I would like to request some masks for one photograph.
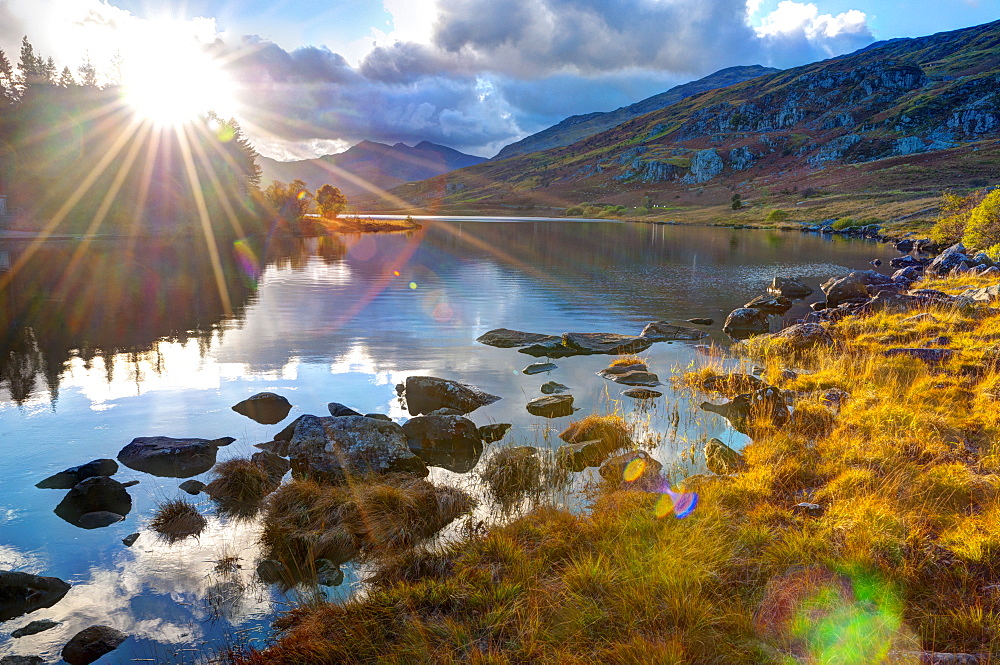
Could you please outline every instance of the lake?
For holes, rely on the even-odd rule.
[[[826,278],[896,255],[887,244],[791,232],[601,222],[496,220],[422,221],[423,228],[412,233],[233,243],[216,263],[198,241],[167,242],[136,238],[79,242],[0,241],[0,250],[11,269],[0,274],[0,465],[0,568],[57,576],[74,585],[59,604],[0,624],[0,654],[36,654],[53,663],[72,634],[92,624],[111,624],[132,637],[101,662],[195,662],[228,643],[263,644],[273,614],[310,595],[308,590],[279,591],[255,580],[257,524],[220,519],[205,496],[189,497],[178,489],[179,479],[154,477],[122,466],[115,479],[140,481],[129,490],[134,506],[124,521],[91,531],[73,526],[52,512],[66,491],[37,489],[35,483],[58,471],[99,458],[112,458],[136,436],[235,437],[236,442],[220,450],[219,460],[248,456],[300,414],[326,415],[329,401],[405,420],[394,386],[410,375],[430,375],[469,382],[504,399],[470,414],[478,426],[496,421],[514,424],[504,441],[485,448],[513,445],[557,446],[557,435],[574,417],[548,419],[529,415],[524,406],[547,380],[569,385],[580,416],[595,412],[637,413],[656,457],[678,474],[699,465],[689,452],[713,435],[738,447],[746,441],[720,418],[697,410],[668,386],[652,407],[621,396],[623,387],[594,375],[611,360],[609,356],[558,358],[556,371],[531,377],[520,372],[534,357],[474,342],[487,330],[503,327],[540,333],[611,332],[638,334],[651,320],[678,323],[695,316],[716,319],[705,341],[658,343],[641,354],[666,384],[673,370],[703,361],[696,344],[728,344],[720,329],[726,313],[761,293],[776,274],[802,277],[815,288]],[[146,528],[157,503],[191,497],[210,521],[202,536],[168,545]],[[230,410],[241,399],[265,390],[287,396],[294,408],[282,423],[264,426]],[[9,633],[35,619],[55,619],[62,625],[34,636],[12,639]],[[463,475],[433,467],[430,479],[475,488],[475,471]],[[347,597],[359,578],[349,566],[343,586],[323,589],[329,598]],[[239,556],[239,570],[216,570],[219,559]],[[120,541],[133,532],[141,535],[130,548]],[[788,314],[802,316],[804,302]]]

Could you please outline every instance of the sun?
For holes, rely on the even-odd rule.
[[[179,34],[170,28],[172,24],[165,21],[160,29],[147,33],[147,39],[122,54],[121,73],[124,101],[139,114],[159,126],[178,126],[189,122],[205,112],[213,111],[221,117],[232,117],[236,110],[233,82],[219,61],[213,58],[203,45],[188,34]]]

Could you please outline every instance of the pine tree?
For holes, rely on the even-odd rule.
[[[11,102],[15,101],[17,97],[16,82],[12,66],[2,49],[0,49],[0,102]]]
[[[65,66],[63,69],[59,78],[58,85],[63,88],[75,87],[77,83],[73,75],[68,66]]]
[[[56,66],[53,57],[50,56],[41,66],[42,74],[44,77],[44,82],[52,84],[56,84]]]
[[[89,53],[87,53],[83,62],[78,69],[78,72],[80,76],[80,84],[86,87],[97,87],[97,72],[95,67],[89,57]]]

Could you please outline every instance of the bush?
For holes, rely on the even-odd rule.
[[[842,230],[847,228],[851,228],[859,225],[855,219],[848,217],[845,217],[838,219],[834,222],[831,225],[834,230]]]
[[[962,239],[972,212],[983,200],[984,193],[976,191],[964,196],[947,191],[942,193],[941,211],[935,224],[930,233],[932,240],[939,245],[952,245]]]
[[[1000,188],[986,196],[971,212],[962,238],[963,244],[973,249],[984,249],[1000,243]]]
[[[1000,242],[991,246],[984,251],[990,259],[995,262],[1000,262]]]
[[[783,222],[789,220],[792,215],[787,211],[779,209],[775,209],[768,213],[766,220],[768,222]]]
[[[582,216],[584,211],[583,207],[578,205],[579,206],[572,206],[567,208],[565,212],[567,216]]]

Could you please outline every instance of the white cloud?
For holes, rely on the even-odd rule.
[[[867,17],[865,13],[855,9],[834,16],[830,14],[820,14],[817,5],[810,3],[800,3],[793,0],[782,0],[774,11],[763,17],[761,24],[756,30],[759,35],[766,36],[801,33],[811,40],[819,40],[825,38],[834,38],[845,33],[855,34],[867,30]],[[755,5],[753,14],[759,8],[760,0],[748,0],[748,11],[751,4]]]

